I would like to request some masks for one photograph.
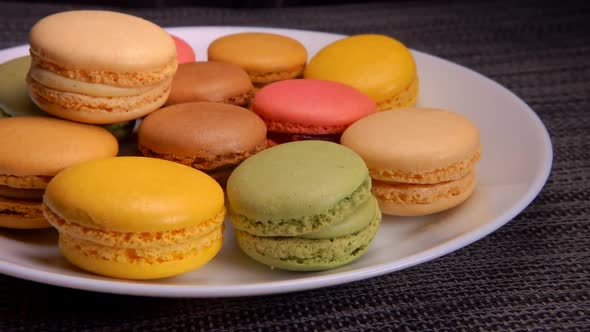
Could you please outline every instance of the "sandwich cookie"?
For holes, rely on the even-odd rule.
[[[190,102],[197,102],[202,101],[226,103],[245,107],[249,107],[254,93],[254,88],[247,73],[243,69],[236,65],[229,63],[210,61],[208,62],[196,62],[180,64],[172,82],[172,89],[167,101],[167,105]]]
[[[373,181],[373,193],[378,200],[382,212],[386,214],[405,216],[425,215],[447,210],[460,204],[470,196],[476,187],[476,176],[475,167],[481,156],[481,148],[478,129],[469,119],[459,114],[439,109],[400,109],[377,113],[360,120],[348,128],[342,135],[341,143],[355,151],[365,160]]]
[[[416,66],[412,53],[399,41],[385,35],[366,34],[348,37],[329,44],[319,51],[310,61],[304,73],[304,78],[332,80],[353,86],[371,97],[377,104],[377,110],[381,111],[401,107],[410,107],[415,105],[418,93],[418,78]]]
[[[139,118],[155,110],[165,103],[169,93],[172,79],[177,67],[176,50],[174,42],[168,33],[158,26],[143,19],[125,14],[106,11],[83,10],[63,12],[47,16],[35,24],[30,33],[30,51],[32,62],[27,80],[29,93],[33,101],[44,111],[59,117],[80,122],[99,124],[119,122]]]
[[[264,120],[267,126],[269,139],[273,145],[279,144],[291,141],[308,140],[322,140],[338,142],[343,131],[351,124],[361,118],[375,112],[375,103],[366,95],[352,87],[336,82],[322,80],[302,79],[295,79],[272,83],[259,90],[255,96],[252,109]]]
[[[244,69],[249,75],[255,87],[259,88],[271,82],[300,77],[303,73],[307,59],[307,49],[298,41],[289,37],[277,34],[256,32],[244,32],[223,36],[213,41],[208,48],[208,60],[233,63]]]
[[[234,168],[247,158],[267,148],[266,128],[264,122],[255,114],[249,110],[238,106],[219,103],[199,102],[173,105],[163,108],[149,115],[142,123],[138,132],[138,147],[144,156],[169,160],[192,167],[207,173],[224,185],[227,178]]]
[[[222,189],[213,179],[201,172],[179,164],[157,159],[138,157],[115,157],[86,162],[67,169],[56,176],[49,183],[43,201],[43,212],[47,219],[59,232],[59,247],[66,259],[82,269],[105,276],[130,279],[152,279],[172,276],[195,269],[208,262],[219,252],[223,242],[224,198]]]
[[[359,258],[367,250],[382,220],[375,198],[371,194],[371,180],[363,160],[351,150],[336,143],[321,141],[300,141],[275,146],[250,157],[237,167],[228,180],[227,187],[228,206],[230,219],[236,231],[237,242],[242,250],[253,259],[274,268],[299,271],[315,271],[331,269],[347,264]]]
[[[25,229],[49,227],[41,211],[41,204],[42,196],[47,185],[54,175],[66,168],[88,160],[115,156],[118,151],[117,140],[106,130],[100,127],[83,124],[47,117],[22,117],[4,118],[0,119],[0,182],[0,227]]]

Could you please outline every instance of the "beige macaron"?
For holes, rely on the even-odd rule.
[[[174,42],[168,33],[158,26],[139,17],[108,11],[81,10],[62,12],[45,17],[34,25],[29,36],[32,64],[27,78],[29,93],[32,99],[42,110],[59,117],[81,122],[101,124],[118,122],[139,118],[155,110],[165,103],[170,91],[172,77],[177,70],[176,50]]]
[[[358,153],[366,161],[373,183],[372,192],[378,200],[382,212],[387,214],[405,216],[427,215],[452,208],[466,200],[472,193],[476,186],[475,166],[481,155],[481,148],[478,128],[465,116],[444,110],[432,109],[400,109],[377,113],[368,116],[351,125],[342,135],[341,143]]]
[[[49,227],[41,211],[41,202],[44,191],[48,183],[54,176],[64,169],[84,161],[101,158],[115,156],[118,152],[118,144],[116,138],[104,128],[47,117],[16,117],[0,119],[0,185],[0,227],[17,228],[21,229]]]

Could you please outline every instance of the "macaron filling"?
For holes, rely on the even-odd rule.
[[[0,216],[19,216],[25,218],[37,218],[42,217],[41,202],[33,201],[29,200],[15,199],[0,197]]]
[[[41,201],[44,193],[44,189],[29,189],[17,188],[5,185],[0,185],[0,197],[3,197],[13,199],[20,199]]]
[[[374,221],[375,217],[379,210],[376,199],[373,197],[369,197],[369,199],[364,203],[352,214],[348,216],[341,222],[325,228],[319,231],[306,234],[300,236],[301,238],[312,239],[330,239],[342,237],[348,235],[353,234],[367,227],[370,223]]]
[[[134,87],[122,87],[111,85],[96,83],[92,83],[76,80],[61,76],[57,74],[33,65],[29,72],[29,76],[38,83],[46,87],[62,91],[82,94],[99,97],[122,97],[139,95],[145,93],[159,85],[166,84],[170,84],[171,79],[160,82],[153,85]]]
[[[33,48],[30,52],[34,66],[54,73],[62,77],[66,77],[77,81],[89,83],[98,83],[111,86],[127,87],[131,88],[141,86],[149,86],[154,85],[165,80],[170,80],[174,75],[177,69],[178,64],[175,58],[171,59],[168,63],[152,70],[138,71],[111,71],[104,68],[89,68],[85,69],[67,68],[44,58],[37,53]]]
[[[344,219],[351,215],[370,198],[371,179],[368,176],[355,191],[325,211],[321,213],[290,219],[266,220],[258,220],[238,213],[232,210],[231,204],[229,210],[229,215],[235,228],[259,236],[280,236],[284,234],[290,234],[293,236],[302,235],[315,232],[320,231],[333,225],[341,223]]]

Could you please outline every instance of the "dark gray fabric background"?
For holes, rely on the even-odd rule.
[[[242,25],[298,28],[350,34],[372,32],[392,35],[412,48],[440,56],[476,70],[506,86],[526,101],[538,114],[549,130],[554,146],[554,166],[547,184],[537,199],[509,224],[484,239],[454,253],[407,270],[346,285],[312,291],[272,296],[226,299],[158,299],[92,293],[43,285],[0,275],[0,331],[65,330],[101,331],[144,330],[164,331],[205,330],[235,331],[258,330],[326,330],[523,331],[590,331],[590,98],[590,4],[585,1],[509,1],[505,2],[439,1],[405,1],[388,4],[383,3],[318,7],[244,10],[195,8],[133,9],[128,11],[164,26],[197,25]],[[26,43],[28,31],[34,22],[47,14],[76,7],[61,5],[0,2],[0,48]]]

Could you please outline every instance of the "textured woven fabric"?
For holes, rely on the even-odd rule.
[[[214,330],[219,331],[312,330],[490,331],[590,331],[590,36],[590,3],[585,1],[524,1],[488,2],[405,1],[389,4],[383,3],[326,7],[242,10],[197,8],[134,9],[129,12],[168,26],[195,25],[237,25],[287,27],[351,34],[373,32],[395,36],[412,48],[440,56],[476,70],[506,86],[526,101],[538,114],[549,130],[554,144],[554,166],[548,182],[538,198],[510,223],[486,238],[447,256],[406,270],[346,285],[304,292],[272,296],[228,299],[161,299],[99,294],[38,284],[0,275],[0,331],[66,330],[101,331],[147,330],[162,331]],[[75,7],[40,3],[28,4],[0,2],[0,49],[24,43],[31,25],[44,15]]]

